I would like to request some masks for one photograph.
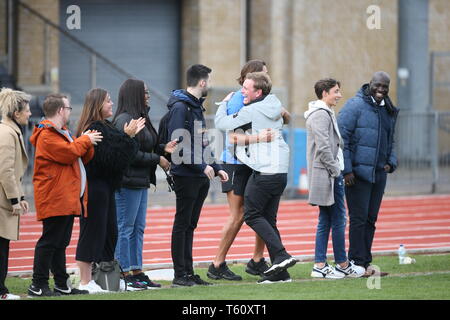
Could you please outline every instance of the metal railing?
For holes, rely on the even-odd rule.
[[[58,31],[60,35],[62,35],[68,39],[90,55],[90,62],[89,66],[90,70],[90,87],[94,89],[97,85],[97,73],[98,61],[102,62],[111,68],[115,72],[121,75],[125,79],[132,78],[136,78],[135,76],[112,61],[110,59],[59,26],[28,5],[19,0],[17,2],[19,6],[30,13],[44,23],[44,84],[49,85],[51,77],[50,62],[50,28]],[[148,87],[151,94],[165,103],[167,102],[168,96],[155,89],[156,88]]]
[[[398,160],[398,167],[396,171],[388,177],[388,182],[387,191],[393,194],[410,194],[450,192],[450,130],[448,130],[448,125],[450,118],[450,112],[429,111],[427,112],[413,112],[402,110],[399,114],[397,121],[396,132],[395,149]]]
[[[388,176],[386,194],[393,195],[405,195],[450,192],[450,132],[447,127],[450,122],[450,112],[440,112],[414,113],[400,112],[397,124],[395,149],[398,159],[398,167],[396,171]],[[296,124],[304,120],[302,116],[293,114],[291,125],[286,127],[287,131],[286,140],[291,149],[290,169],[288,175],[288,184],[285,194],[285,198],[297,198],[296,190],[300,187],[294,183],[299,173],[293,170],[297,156],[295,155],[293,145],[295,129],[299,128]],[[149,193],[149,205],[175,205],[175,196],[173,192],[169,193],[164,173],[158,167],[157,174],[157,189],[152,187]],[[221,191],[221,185],[218,179],[214,179],[211,185],[207,203],[222,203],[226,201],[226,197]],[[24,178],[25,190],[27,195],[32,196],[33,191],[31,182],[32,176],[32,157],[30,157],[30,165]],[[214,115],[206,115],[207,128],[214,128]],[[426,131],[418,132],[418,124],[426,124]],[[25,131],[25,140],[30,136],[32,128],[28,127]],[[426,150],[417,149],[417,141],[423,142],[419,145],[426,146]],[[157,129],[159,123],[159,118],[153,118],[152,122]],[[33,151],[31,147],[27,149],[31,155]],[[215,157],[221,157],[219,152]]]

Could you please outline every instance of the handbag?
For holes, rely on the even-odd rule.
[[[112,261],[104,261],[97,263],[94,262],[92,268],[92,278],[103,290],[112,291],[120,291],[120,282],[122,269],[117,259]]]
[[[165,170],[163,170],[166,175],[166,180],[168,184],[168,192],[174,191],[175,189],[175,184],[173,178],[173,176]]]

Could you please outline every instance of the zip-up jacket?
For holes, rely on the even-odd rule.
[[[183,176],[206,177],[204,171],[207,165],[211,166],[217,175],[218,171],[223,169],[220,165],[216,163],[209,144],[204,116],[203,99],[198,99],[184,90],[174,90],[169,100],[167,105],[170,111],[170,119],[168,125],[168,135],[170,140],[182,137],[184,138],[180,141],[181,153],[177,155],[172,154],[171,159],[172,159],[171,172],[174,175]],[[185,134],[189,133],[189,136],[181,134],[184,132]]]
[[[80,197],[83,201],[84,214],[87,215],[87,182],[85,185],[84,195],[81,198],[82,181],[80,164],[78,159],[81,158],[84,165],[94,157],[94,148],[88,136],[83,134],[79,139],[71,135],[73,142],[49,120],[43,120],[35,127],[32,135],[29,140],[36,149],[35,154],[33,181],[37,220],[42,220],[50,217],[72,215],[81,215],[82,209]],[[63,130],[68,130],[64,126]]]
[[[391,165],[390,173],[394,172],[397,166],[397,160],[394,148],[394,142],[395,126],[398,113],[398,109],[394,107],[389,97],[385,97],[385,106],[378,106],[372,99],[369,93],[369,84],[364,84],[355,97],[349,99],[339,113],[337,121],[338,121],[339,130],[344,141],[344,159],[345,167],[342,173],[345,175],[352,172],[359,178],[371,183],[375,183],[375,176],[380,157],[384,158],[385,164]],[[386,113],[386,117],[382,117],[382,112]]]

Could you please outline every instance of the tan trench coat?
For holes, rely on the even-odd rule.
[[[11,240],[19,240],[19,223],[20,217],[12,215],[12,206],[9,199],[16,198],[20,201],[20,198],[25,195],[22,190],[21,180],[27,168],[28,159],[22,134],[20,129],[16,123],[10,119],[6,118],[0,122],[0,237]]]

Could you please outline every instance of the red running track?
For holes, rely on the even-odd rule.
[[[373,248],[374,252],[396,250],[401,243],[405,245],[407,249],[423,249],[450,248],[450,195],[440,195],[438,196],[422,196],[385,198],[380,209]],[[315,230],[317,223],[317,207],[310,206],[304,201],[282,201],[278,215],[278,227],[284,244],[290,254],[295,256],[314,255]],[[172,264],[170,252],[171,230],[175,211],[175,207],[148,208],[147,219],[147,227],[145,231],[143,265]],[[201,214],[200,220],[194,236],[194,262],[210,262],[214,258],[221,234],[221,230],[228,217],[228,205],[205,205]],[[11,242],[10,248],[9,273],[28,273],[32,271],[34,250],[36,242],[40,236],[42,228],[41,223],[37,222],[33,214],[22,216],[20,230],[20,240]],[[227,260],[247,260],[251,258],[254,242],[254,232],[244,224],[227,256]],[[75,268],[75,253],[79,232],[79,224],[76,218],[71,242],[67,250],[67,268]],[[332,253],[331,240],[328,249],[328,254]],[[348,248],[348,222],[346,243]]]

